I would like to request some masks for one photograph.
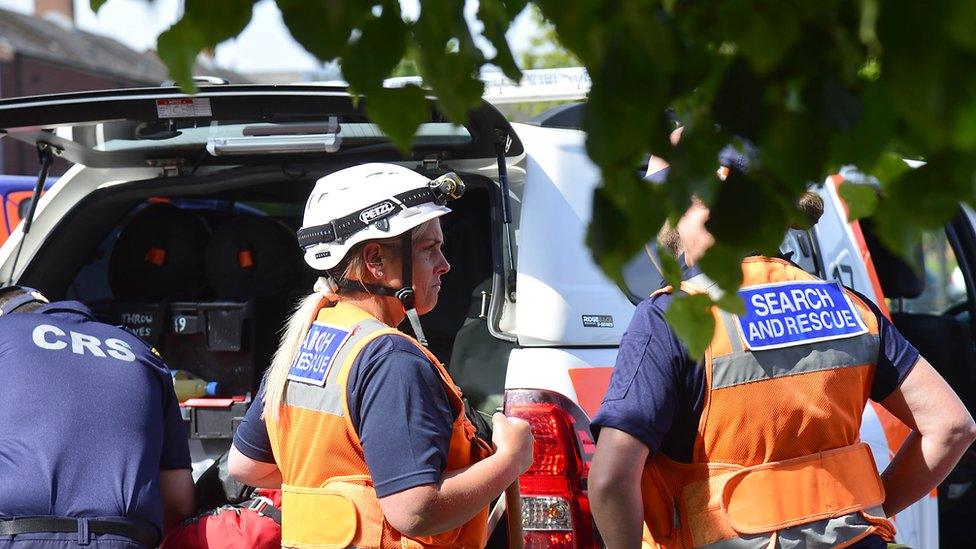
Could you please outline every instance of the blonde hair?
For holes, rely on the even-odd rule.
[[[320,308],[326,295],[333,292],[329,289],[333,282],[321,277],[315,283],[315,291],[301,300],[296,309],[287,322],[279,346],[274,355],[270,366],[265,373],[264,379],[263,412],[262,416],[265,420],[278,421],[280,408],[283,400],[285,386],[292,362]]]
[[[280,408],[283,401],[285,387],[291,366],[326,296],[351,291],[340,287],[339,281],[343,279],[364,282],[369,274],[362,252],[368,243],[377,243],[382,247],[388,249],[398,246],[400,241],[399,236],[387,239],[366,241],[359,243],[346,254],[346,259],[323,277],[319,277],[314,285],[313,292],[301,300],[285,325],[280,343],[264,376],[263,412],[262,418],[276,422],[280,419]],[[413,230],[412,238],[416,239],[423,224]],[[362,291],[370,292],[363,282]]]

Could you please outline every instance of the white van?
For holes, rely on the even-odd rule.
[[[367,161],[397,162],[432,176],[449,170],[460,173],[469,190],[444,221],[447,256],[451,263],[437,309],[422,319],[432,350],[443,360],[475,407],[488,412],[499,407],[530,422],[535,436],[535,463],[520,480],[526,547],[601,547],[589,510],[586,482],[594,445],[588,423],[599,406],[621,338],[638,303],[661,283],[651,249],[637,255],[625,270],[626,292],[601,274],[583,240],[600,174],[585,154],[584,135],[576,128],[580,107],[563,108],[538,118],[535,124],[511,124],[490,105],[483,104],[463,127],[447,123],[434,104],[409,156],[398,153],[342,88],[321,86],[209,86],[190,98],[174,88],[128,89],[0,100],[0,135],[5,143],[26,143],[74,164],[40,200],[31,230],[25,237],[22,224],[0,248],[0,282],[34,286],[53,298],[82,300],[104,319],[126,327],[156,345],[172,369],[185,370],[222,386],[219,396],[184,402],[196,468],[203,469],[225,450],[277,343],[277,332],[293,301],[309,291],[314,275],[303,266],[294,236],[305,200],[315,180],[330,171]],[[856,224],[847,224],[833,183],[822,189],[829,210],[815,231],[790,233],[785,243],[805,269],[838,279],[884,304],[882,289]],[[936,547],[939,538],[935,497],[898,516],[899,538],[917,547]],[[959,261],[966,283],[964,301],[941,318],[968,325],[974,300],[970,266],[976,257],[971,216],[959,222],[969,244]],[[869,409],[861,436],[875,445],[879,467],[888,460],[896,433]],[[972,496],[963,480],[954,499],[961,502]]]

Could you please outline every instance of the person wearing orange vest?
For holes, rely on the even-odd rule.
[[[450,267],[440,249],[444,240],[438,217],[450,211],[444,203],[463,194],[464,183],[453,173],[431,180],[407,168],[390,164],[366,164],[335,172],[320,179],[309,197],[298,238],[308,264],[323,275],[292,317],[255,401],[236,434],[228,465],[234,477],[250,485],[282,488],[282,544],[286,547],[382,548],[419,547],[482,548],[487,542],[487,506],[531,464],[533,439],[527,422],[494,414],[492,444],[480,438],[465,414],[461,394],[446,370],[425,347],[419,316],[434,309],[442,276]],[[416,340],[394,328],[405,318],[410,321]]]
[[[830,547],[884,547],[894,536],[894,526],[886,519],[929,492],[944,478],[976,437],[976,424],[954,392],[869,300],[850,290],[812,276],[785,259],[755,256],[742,261],[744,314],[734,315],[713,307],[716,331],[704,357],[692,357],[664,320],[674,289],[665,287],[640,304],[621,344],[611,383],[592,426],[598,442],[589,477],[589,495],[596,523],[608,548],[649,547],[675,548]],[[686,268],[680,292],[719,295],[718,287],[698,270],[696,264],[714,240],[706,227],[709,209],[696,199],[671,234]],[[916,432],[879,477],[869,450],[857,437],[866,399],[873,398]]]

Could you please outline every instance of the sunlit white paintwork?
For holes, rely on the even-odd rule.
[[[863,294],[877,303],[884,297],[876,295],[867,267],[863,261],[852,229],[846,218],[847,214],[833,182],[829,178],[818,191],[825,203],[825,211],[819,222],[813,227],[825,265],[825,272],[828,279],[838,280],[843,284]]]
[[[837,280],[861,293],[876,303],[883,302],[883,296],[878,295],[871,281],[867,266],[863,260],[853,230],[847,220],[843,203],[832,181],[829,177],[822,187],[818,190],[825,203],[825,213],[814,229],[825,263],[825,270],[828,278]],[[900,513],[895,520],[897,531],[896,540],[911,547],[924,548],[937,548],[939,543],[938,526],[938,503],[936,497],[926,496]],[[867,406],[862,417],[861,439],[870,445],[879,471],[884,471],[897,449],[889,448],[882,424],[871,406]],[[848,176],[857,176],[852,171]]]
[[[513,323],[505,325],[517,336],[521,348],[511,352],[505,388],[530,388],[556,391],[577,402],[577,395],[569,376],[569,369],[612,366],[619,342],[635,307],[595,265],[584,241],[595,186],[599,183],[599,172],[586,156],[584,133],[572,130],[550,129],[514,124],[527,152],[522,166],[510,169],[513,191],[513,212],[520,221],[516,237],[518,244],[518,292]],[[40,200],[35,223],[19,261],[16,276],[20,276],[46,235],[77,202],[98,188],[160,176],[160,169],[94,169],[75,165]],[[876,301],[880,299],[875,293],[833,184],[826,184],[820,191],[828,207],[815,232],[826,261],[828,277],[836,277]],[[935,498],[925,498],[898,516],[898,540],[914,547],[938,547],[937,507]],[[884,468],[891,454],[877,416],[870,409],[866,410],[860,436],[872,445],[879,467]],[[8,279],[13,251],[22,233],[15,231],[0,250],[0,280]],[[612,315],[614,328],[587,328],[582,325],[582,315]],[[495,178],[494,168],[480,161],[451,166],[458,171],[475,171]]]
[[[38,204],[31,230],[24,242],[13,279],[19,278],[43,242],[46,236],[75,205],[96,189],[109,187],[131,181],[158,177],[162,171],[157,168],[104,169],[90,168],[75,164],[64,175],[60,176],[55,184],[43,194]],[[10,280],[15,251],[23,235],[21,222],[0,248],[0,282]]]
[[[599,184],[599,172],[585,155],[585,135],[578,131],[515,125],[526,151],[518,257],[518,289],[515,332],[522,348],[512,352],[505,383],[507,389],[528,388],[555,391],[578,403],[577,393],[568,375],[571,368],[612,366],[620,339],[635,308],[614,283],[604,276],[594,263],[584,240],[591,209],[593,188]],[[877,295],[835,185],[829,180],[818,190],[825,202],[825,213],[814,229],[828,278],[837,279],[878,303],[884,297]],[[937,498],[927,496],[896,516],[897,540],[912,547],[938,548]],[[870,444],[880,471],[886,467],[893,455],[877,415],[869,405],[862,418],[861,439]],[[581,321],[582,314],[601,314],[614,316],[614,328],[583,328]],[[570,347],[612,345],[611,349],[575,349]]]
[[[585,133],[573,130],[556,129],[514,124],[526,152],[525,167],[526,177],[522,194],[522,213],[519,226],[518,270],[516,312],[516,333],[521,346],[594,346],[617,345],[633,313],[635,307],[595,264],[584,240],[590,217],[593,190],[601,180],[599,172],[585,154]],[[583,327],[583,315],[608,315],[613,317],[613,328]]]
[[[512,388],[548,390],[562,394],[574,402],[578,401],[576,391],[569,377],[569,369],[599,366],[612,366],[617,354],[617,348],[585,349],[559,348],[521,348],[511,351],[506,379],[506,387]]]

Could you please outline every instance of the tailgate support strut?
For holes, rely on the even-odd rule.
[[[47,143],[39,142],[37,147],[40,169],[35,187],[31,197],[31,201],[28,214],[23,220],[23,226],[21,238],[18,243],[7,285],[12,285],[17,265],[23,246],[31,227],[38,203],[40,197],[44,187],[54,156],[53,147]]]
[[[508,254],[508,265],[506,281],[506,292],[510,301],[514,302],[516,298],[516,270],[511,231],[511,205],[510,200],[506,158],[505,154],[511,141],[504,129],[495,128],[495,146],[497,157],[498,176],[501,195],[501,203],[505,242]]]

